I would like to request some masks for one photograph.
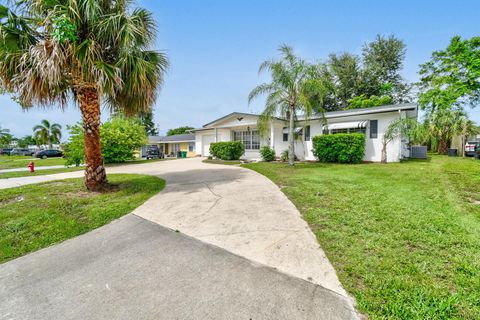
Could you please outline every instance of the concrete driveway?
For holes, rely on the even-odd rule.
[[[30,290],[28,284],[21,282],[29,273],[24,270],[34,265],[45,268],[65,259],[57,248],[70,245],[77,248],[76,255],[63,254],[77,263],[81,263],[84,259],[81,239],[87,238],[86,244],[104,244],[102,237],[109,237],[109,231],[114,239],[127,236],[126,250],[131,249],[128,239],[135,238],[134,244],[143,249],[150,247],[152,256],[132,253],[129,262],[142,265],[141,278],[150,279],[152,269],[162,268],[165,277],[175,277],[170,284],[177,287],[176,294],[183,295],[193,279],[185,278],[175,270],[176,261],[171,257],[164,257],[165,248],[160,241],[158,247],[151,246],[151,239],[133,227],[123,229],[119,235],[113,226],[141,217],[157,224],[180,232],[176,233],[158,227],[159,237],[168,237],[173,243],[181,238],[184,244],[197,243],[192,239],[180,235],[184,234],[216,247],[209,247],[204,263],[197,266],[183,267],[196,272],[206,286],[213,285],[216,289],[227,277],[238,278],[247,291],[254,292],[257,298],[264,297],[262,282],[250,281],[242,278],[239,273],[241,268],[232,267],[220,268],[223,262],[217,261],[219,255],[231,256],[229,252],[244,258],[251,263],[252,271],[244,271],[250,274],[256,270],[268,270],[277,277],[291,281],[309,288],[316,288],[310,300],[320,299],[318,309],[308,317],[290,315],[266,317],[271,307],[251,314],[253,319],[284,318],[328,318],[324,312],[330,311],[333,320],[355,318],[352,301],[344,291],[332,267],[306,223],[293,205],[272,181],[255,172],[238,167],[202,163],[200,158],[158,162],[109,168],[108,173],[139,173],[159,176],[167,180],[167,187],[160,193],[153,197],[120,222],[100,228],[89,234],[10,262],[0,267],[0,287],[10,283],[9,290]],[[109,259],[109,266],[117,271],[117,264],[125,259],[120,249],[108,259],[100,248],[89,255],[87,272],[65,263],[66,272],[87,283],[97,271],[88,269],[98,261]],[[0,180],[0,188],[37,182],[81,176],[81,171],[54,175]],[[150,283],[131,279],[127,274],[121,278],[131,290],[143,288]],[[238,318],[234,316],[221,316],[221,311],[214,308],[214,314],[209,317],[202,313],[192,315],[191,319],[204,318]],[[152,305],[163,293],[157,298],[155,291],[148,289],[149,294],[141,304]],[[82,288],[65,287],[59,293],[72,294],[81,294]],[[289,298],[294,305],[301,304],[302,299],[291,291]],[[244,305],[245,310],[256,310],[245,307],[250,303],[260,302],[249,296]],[[34,259],[45,254],[45,263],[39,265]],[[191,253],[188,248],[178,246],[174,251]],[[178,315],[179,310],[171,312],[172,318],[186,318]],[[210,268],[209,263],[216,265],[213,273],[203,268]],[[53,306],[61,302],[61,295],[53,300]],[[112,294],[116,296],[129,293],[122,290]],[[235,289],[241,285],[237,282],[231,282]],[[163,280],[150,285],[162,286]],[[161,302],[157,307],[167,311]],[[97,275],[101,280],[105,276],[101,272]],[[61,254],[61,259],[49,258]],[[214,294],[213,302],[220,299]],[[279,285],[280,291],[288,289]],[[45,306],[50,306],[50,302],[45,301]],[[229,292],[234,297],[235,290]],[[209,275],[202,279],[202,274]],[[176,301],[166,299],[171,303]]]

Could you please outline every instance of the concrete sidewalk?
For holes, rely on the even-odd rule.
[[[41,170],[56,169],[60,168],[64,168],[73,167],[71,166],[58,165],[54,165],[52,166],[43,166],[35,167],[35,171]],[[0,175],[1,173],[18,172],[25,172],[29,171],[29,168],[25,167],[20,168],[2,169],[0,171]]]
[[[81,320],[114,319],[283,319],[356,319],[356,314],[345,297],[315,284],[280,273],[271,268],[257,264],[221,249],[167,229],[134,215],[128,215],[110,224],[78,237],[3,264],[0,268],[0,319],[77,319]]]

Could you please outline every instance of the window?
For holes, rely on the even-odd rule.
[[[330,134],[347,133],[357,133],[366,134],[366,128],[344,128],[340,129],[332,129],[330,130]],[[325,130],[324,133],[324,134],[328,134],[328,132],[325,133]]]
[[[285,132],[287,128],[288,127],[284,127],[282,131],[283,133],[283,140],[284,142],[288,141],[288,131],[287,133]]]
[[[195,143],[192,143],[192,142],[188,144],[188,151],[190,152],[194,152],[195,150]]]
[[[371,120],[369,121],[370,125],[370,138],[372,139],[376,139],[378,136],[378,120]]]
[[[178,143],[176,143],[172,145],[172,150],[173,154],[175,154],[179,152],[180,150],[180,144]]]
[[[234,131],[233,138],[234,141],[238,141],[242,142],[246,150],[256,150],[260,149],[260,139],[258,131]]]
[[[305,135],[304,140],[306,141],[310,141],[310,127],[309,125],[305,127]]]

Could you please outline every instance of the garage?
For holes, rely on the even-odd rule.
[[[210,151],[209,153],[210,145],[210,144],[215,142],[215,136],[214,134],[212,135],[203,135],[202,138],[202,156],[210,156]]]

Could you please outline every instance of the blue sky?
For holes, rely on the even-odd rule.
[[[256,1],[252,0],[234,1],[217,0],[175,1],[141,0],[136,3],[151,10],[157,20],[159,30],[156,48],[165,51],[172,64],[154,109],[156,122],[162,132],[181,125],[199,126],[232,111],[259,112],[262,107],[262,99],[248,106],[246,97],[252,88],[268,78],[257,74],[259,64],[264,60],[276,56],[278,45],[285,43],[294,47],[297,54],[311,61],[322,61],[332,52],[347,52],[360,53],[363,44],[374,39],[377,34],[393,34],[404,40],[407,46],[407,52],[403,74],[408,81],[417,81],[418,65],[429,58],[432,51],[445,48],[453,35],[468,37],[479,35],[480,23],[478,16],[480,1],[471,0],[459,1],[432,0],[428,1],[345,1],[282,1]],[[80,119],[80,113],[73,106],[64,111],[56,109],[36,109],[24,112],[7,96],[0,96],[0,125],[11,130],[16,137],[31,134],[31,128],[43,118],[65,125],[74,123]],[[480,106],[470,112],[470,117],[480,124]],[[109,116],[104,110],[102,119]]]

